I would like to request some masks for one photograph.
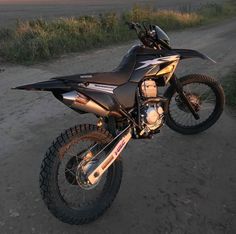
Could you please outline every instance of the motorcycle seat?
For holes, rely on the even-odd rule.
[[[135,66],[136,60],[136,55],[137,47],[134,47],[126,54],[119,65],[116,69],[110,72],[89,73],[81,74],[77,74],[68,76],[56,77],[52,79],[55,79],[67,81],[70,81],[78,83],[97,83],[101,84],[114,85],[118,86],[128,82],[129,79],[132,73]]]

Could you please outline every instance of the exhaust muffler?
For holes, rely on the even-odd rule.
[[[76,91],[72,91],[70,92],[69,92],[62,94],[62,102],[68,106],[73,109],[90,113],[93,113],[100,116],[107,116],[109,115],[120,116],[120,114],[116,112],[111,112],[107,110],[100,105],[95,102],[89,98],[82,94]]]

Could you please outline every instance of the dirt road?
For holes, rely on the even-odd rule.
[[[10,24],[14,24],[18,18],[23,20],[37,18],[43,18],[52,19],[56,17],[62,17],[79,16],[89,14],[97,14],[111,11],[122,12],[131,8],[135,4],[139,4],[150,5],[156,7],[160,9],[176,9],[174,10],[188,9],[193,10],[206,3],[211,2],[221,3],[226,0],[200,0],[196,1],[192,0],[127,0],[112,0],[114,1],[106,0],[82,0],[78,1],[74,0],[66,1],[66,5],[64,1],[56,0],[46,1],[48,0],[40,1],[29,1],[31,3],[25,4],[12,4],[19,2],[28,2],[27,1],[13,1],[9,4],[10,0],[0,0],[0,22],[0,26],[6,26]],[[2,2],[6,4],[1,4]]]
[[[38,185],[38,178],[40,163],[45,152],[50,143],[62,130],[79,123],[87,123],[95,120],[89,115],[78,115],[61,104],[49,93],[25,92],[9,89],[18,85],[47,79],[54,76],[79,72],[108,70],[116,66],[124,53],[130,46],[130,44],[95,51],[79,55],[67,56],[53,62],[29,67],[10,65],[0,65],[6,71],[0,74],[0,220],[0,233],[79,233],[83,234],[88,233],[118,233],[208,233],[236,233],[236,147],[235,143],[236,135],[236,120],[226,112],[214,127],[201,134],[193,136],[182,136],[165,127],[161,131],[153,140],[133,141],[127,148],[123,156],[125,170],[121,189],[114,203],[107,213],[93,224],[77,227],[64,224],[55,219],[48,211],[41,200]],[[236,18],[219,24],[170,34],[174,47],[189,48],[196,49],[206,53],[219,62],[214,65],[195,60],[185,62],[179,70],[178,74],[196,72],[213,75],[218,79],[235,64],[236,42]]]

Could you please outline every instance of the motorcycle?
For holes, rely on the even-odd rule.
[[[77,225],[91,222],[99,217],[110,207],[120,188],[122,177],[122,163],[120,155],[131,139],[150,139],[157,134],[165,123],[172,129],[182,134],[194,134],[199,133],[209,128],[218,120],[222,113],[225,101],[223,89],[219,83],[214,79],[205,75],[193,74],[178,78],[175,74],[176,67],[182,59],[198,58],[214,62],[211,58],[195,50],[171,48],[169,37],[161,28],[155,25],[140,24],[132,22],[128,24],[131,30],[135,30],[141,43],[132,47],[124,57],[120,64],[115,70],[108,72],[78,74],[53,78],[47,81],[16,87],[15,89],[39,91],[50,91],[61,102],[80,114],[91,113],[95,114],[98,119],[97,124],[89,124],[77,125],[66,130],[57,137],[49,148],[42,162],[40,173],[40,189],[42,197],[47,207],[53,215],[63,222]],[[159,88],[168,86],[162,95]]]

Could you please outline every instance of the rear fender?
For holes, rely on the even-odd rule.
[[[25,85],[16,87],[12,89],[26,90],[31,91],[51,91],[53,92],[63,90],[67,91],[71,90],[71,83],[70,85],[65,82],[60,80],[52,79],[52,80],[30,84]]]

